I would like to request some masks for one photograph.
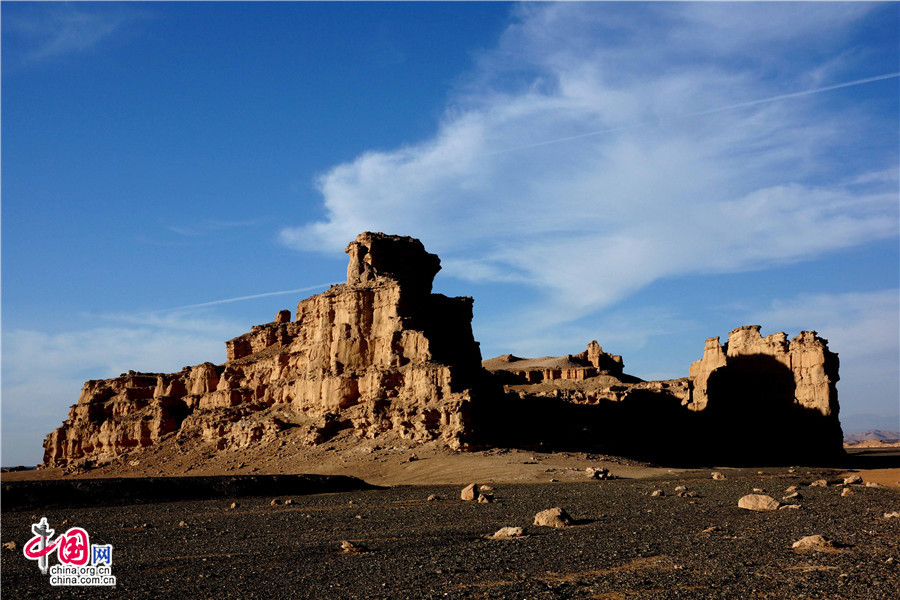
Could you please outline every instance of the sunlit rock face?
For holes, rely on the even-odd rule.
[[[66,421],[45,439],[44,465],[72,467],[110,462],[141,448],[163,444],[175,451],[188,442],[219,451],[283,444],[286,436],[299,443],[320,444],[343,432],[363,438],[394,436],[417,443],[437,441],[453,449],[492,446],[594,450],[664,461],[712,464],[830,460],[843,453],[837,396],[838,358],[813,331],[802,332],[790,342],[784,332],[762,337],[758,325],[735,328],[723,346],[716,337],[706,340],[702,358],[691,365],[688,378],[646,382],[624,373],[623,357],[606,352],[593,340],[582,353],[526,360],[509,354],[482,362],[472,331],[473,299],[430,293],[441,261],[414,238],[366,232],[348,244],[347,282],[299,302],[295,312],[280,310],[273,321],[226,342],[226,363],[218,365],[208,362],[171,374],[130,372],[114,379],[86,382]]]
[[[73,461],[104,463],[135,449],[157,443],[167,437],[201,439],[221,449],[264,443],[288,428],[299,428],[306,443],[317,444],[346,428],[365,438],[390,432],[415,441],[441,440],[454,449],[467,444],[473,389],[481,374],[481,355],[471,329],[473,299],[465,297],[451,298],[431,292],[433,278],[440,269],[440,260],[414,238],[366,232],[348,245],[349,262],[347,283],[299,302],[293,321],[288,311],[280,311],[273,322],[253,327],[250,332],[226,342],[227,361],[221,365],[206,363],[171,374],[128,373],[114,379],[87,382],[64,423],[45,440],[45,465],[65,465]]]

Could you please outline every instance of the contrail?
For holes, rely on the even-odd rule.
[[[692,113],[686,116],[697,116],[746,107],[781,100],[816,94],[829,91],[900,77],[900,73],[892,73],[861,79],[829,86],[775,96],[763,99],[741,103],[724,107]]]
[[[236,297],[223,299],[194,304],[161,309],[153,312],[167,312],[177,310],[205,307],[248,300],[266,297],[304,292],[326,287],[332,285],[332,283],[324,283],[297,289],[279,291]]]
[[[867,78],[855,80],[828,86],[779,95],[751,101],[695,112],[673,117],[673,120],[705,115],[788,99],[811,95],[844,88],[900,77],[900,72],[896,72]],[[594,131],[553,139],[479,155],[479,157],[487,157],[553,144],[641,127],[658,124],[659,120],[653,120],[624,125],[607,129]]]

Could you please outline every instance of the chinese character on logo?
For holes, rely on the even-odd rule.
[[[92,547],[92,558],[91,563],[95,566],[102,564],[112,565],[112,545],[98,545],[94,544]]]
[[[62,564],[78,566],[83,566],[87,564],[89,559],[90,546],[87,532],[83,529],[75,526],[67,531],[58,538],[58,542],[57,557]]]

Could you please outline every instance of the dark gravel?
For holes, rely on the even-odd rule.
[[[594,481],[573,484],[497,485],[493,505],[459,501],[460,487],[423,486],[287,497],[293,503],[270,506],[273,497],[238,498],[236,510],[227,499],[2,513],[2,542],[16,541],[17,551],[2,550],[2,596],[10,598],[592,598],[604,599],[735,598],[793,598],[896,599],[900,588],[900,519],[885,519],[882,514],[900,509],[900,490],[856,487],[854,496],[841,497],[842,485],[810,488],[807,484],[823,476],[834,480],[834,473],[801,469],[792,474],[782,467],[759,475],[756,470],[726,470],[727,480],[713,481],[708,471],[669,479]],[[30,536],[30,525],[43,515],[58,532],[76,525],[87,529],[93,543],[113,543],[116,588],[54,588],[20,549]],[[760,513],[738,509],[737,499],[757,486],[779,500],[789,485],[801,485],[802,509]],[[579,523],[567,529],[555,530],[531,526],[535,512],[555,506],[564,507]],[[794,552],[790,545],[805,535],[822,534],[842,546],[835,553]],[[524,526],[527,538],[491,541],[487,537],[502,526]],[[367,553],[343,554],[340,550],[343,539],[368,548]],[[673,488],[684,484],[697,497],[678,497]],[[654,489],[665,489],[665,497],[650,497]],[[425,501],[431,493],[443,497],[440,501]]]

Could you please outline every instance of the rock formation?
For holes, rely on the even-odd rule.
[[[644,381],[623,373],[622,357],[604,353],[595,340],[579,355],[527,359],[506,355],[484,361],[484,367],[502,378],[507,394],[503,410],[485,411],[484,434],[500,443],[514,443],[509,436],[499,435],[503,413],[517,412],[516,430],[528,432],[522,436],[550,446],[599,447],[613,453],[636,454],[657,460],[672,459],[683,461],[769,461],[828,460],[843,453],[837,402],[838,358],[813,331],[802,332],[790,342],[784,332],[762,337],[758,324],[734,329],[724,347],[716,337],[706,340],[703,357],[690,366],[689,377],[664,381]]]
[[[272,323],[256,326],[248,333],[226,342],[227,361],[221,365],[206,363],[171,374],[130,372],[112,380],[88,381],[64,424],[45,439],[45,465],[65,465],[76,462],[104,463],[134,449],[154,444],[169,435],[181,440],[198,438],[222,448],[245,446],[275,437],[283,429],[300,427],[308,443],[319,443],[343,428],[369,438],[387,432],[418,441],[440,439],[453,448],[463,445],[469,432],[473,387],[481,373],[480,352],[471,330],[473,299],[430,294],[434,275],[441,269],[438,256],[428,253],[417,239],[364,232],[345,249],[350,256],[347,283],[299,302],[293,321],[288,311],[280,311]]]
[[[707,339],[702,359],[691,364],[689,372],[693,390],[689,409],[697,411],[706,409],[709,399],[708,388],[711,377],[728,370],[743,371],[746,377],[766,381],[772,388],[761,391],[768,396],[790,394],[790,401],[800,407],[815,411],[825,417],[836,415],[838,411],[836,383],[839,379],[839,357],[828,350],[827,341],[817,336],[815,331],[803,331],[788,344],[786,333],[780,332],[764,337],[760,333],[760,325],[738,327],[729,334],[728,341],[724,346],[720,345],[718,337]],[[782,389],[775,389],[780,382],[779,371],[790,372],[792,382],[788,382]]]
[[[471,328],[473,300],[430,293],[441,261],[414,238],[364,232],[348,245],[347,282],[299,302],[295,314],[280,310],[273,321],[226,342],[226,363],[219,365],[207,362],[172,374],[130,372],[109,380],[88,381],[64,424],[45,439],[44,465],[73,467],[110,462],[137,449],[160,444],[205,444],[219,450],[269,444],[290,435],[294,441],[318,445],[344,430],[359,437],[396,436],[416,442],[437,440],[457,450],[470,444],[600,450],[661,460],[723,463],[828,459],[843,453],[837,401],[838,358],[814,332],[803,332],[790,342],[784,332],[762,337],[759,325],[734,329],[723,346],[717,338],[707,339],[702,359],[691,364],[688,377],[664,381],[644,381],[624,373],[622,357],[604,352],[595,340],[581,354],[527,359],[506,355],[483,362]]]
[[[525,359],[509,354],[485,361],[481,364],[489,371],[502,374],[507,382],[528,383],[537,383],[561,379],[582,380],[600,375],[608,375],[617,376],[622,374],[623,368],[622,357],[604,352],[596,340],[590,343],[585,351],[579,354],[562,357],[545,357],[538,359]]]

